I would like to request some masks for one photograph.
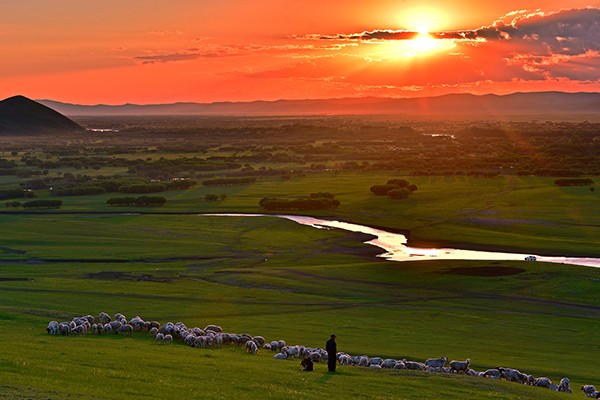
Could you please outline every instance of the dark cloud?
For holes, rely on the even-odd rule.
[[[545,14],[541,12],[523,15],[518,15],[510,21],[500,20],[490,26],[473,31],[474,35],[489,40],[502,40],[526,43],[534,51],[539,54],[556,54],[577,55],[584,54],[589,51],[600,51],[600,9],[592,8],[585,9],[565,10],[551,14]]]
[[[419,35],[419,32],[404,30],[375,30],[371,31],[365,31],[361,33],[350,34],[324,35],[309,35],[302,38],[315,38],[327,40],[349,40],[358,41],[381,40],[408,40],[413,39]]]
[[[594,8],[564,10],[553,13],[519,11],[510,13],[488,26],[472,30],[443,31],[430,33],[432,37],[439,39],[475,41],[502,41],[521,42],[527,45],[537,54],[559,54],[576,55],[583,54],[589,51],[600,51],[600,9]],[[419,36],[418,32],[403,30],[373,30],[359,33],[327,35],[308,35],[300,38],[307,39],[336,40],[346,41],[409,40]]]

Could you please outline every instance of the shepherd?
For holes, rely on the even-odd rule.
[[[336,335],[332,334],[331,336],[330,334],[330,339],[326,342],[326,346],[325,348],[328,354],[328,368],[329,372],[335,372],[336,368],[336,359],[337,347],[335,339],[336,339]]]

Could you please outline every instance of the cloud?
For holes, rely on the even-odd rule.
[[[563,10],[551,13],[547,13],[540,10],[531,11],[521,10],[511,12],[495,21],[491,25],[471,30],[464,30],[433,32],[429,34],[436,39],[461,40],[502,41],[520,41],[539,46],[543,50],[554,53],[569,54],[582,54],[589,50],[600,50],[600,9],[594,8]],[[319,34],[311,34],[292,37],[296,39],[320,40],[352,41],[411,40],[418,36],[419,32],[407,30],[389,30],[375,29],[358,33],[340,33],[331,35]]]
[[[356,44],[325,44],[321,45],[311,44],[301,44],[293,43],[278,45],[246,44],[219,45],[215,44],[200,44],[196,47],[174,52],[155,54],[142,55],[133,57],[134,60],[145,64],[163,63],[185,61],[203,58],[218,58],[233,57],[252,56],[262,54],[279,54],[291,58],[303,58],[303,54],[307,52],[324,51],[337,51],[347,47],[352,47]]]

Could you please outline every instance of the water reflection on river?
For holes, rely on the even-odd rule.
[[[305,216],[285,215],[250,214],[203,214],[215,216],[272,217],[287,219],[305,225],[320,229],[335,228],[355,232],[364,233],[377,237],[365,243],[379,247],[387,252],[379,256],[394,261],[442,260],[524,260],[529,254],[477,251],[445,248],[433,249],[417,248],[406,246],[407,240],[404,235],[385,231],[361,225],[332,220],[328,220]],[[572,264],[593,267],[600,267],[600,258],[557,257],[541,256],[535,255],[537,261],[544,262]]]

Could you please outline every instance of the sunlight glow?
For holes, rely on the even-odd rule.
[[[454,41],[445,39],[436,39],[427,33],[420,34],[413,39],[407,40],[390,41],[384,44],[379,54],[381,59],[398,58],[410,58],[420,56],[432,56],[443,51],[448,51],[456,47],[456,43]]]

